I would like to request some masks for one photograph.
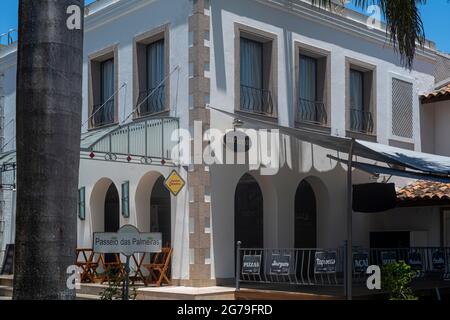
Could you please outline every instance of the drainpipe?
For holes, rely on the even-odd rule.
[[[11,200],[11,212],[10,231],[10,239],[9,244],[15,244],[16,223],[16,191],[15,186],[13,190],[12,189]]]
[[[352,238],[353,216],[353,211],[352,204],[353,206],[352,189],[352,173],[353,161],[354,147],[355,139],[351,139],[350,146],[348,155],[347,176],[347,223],[346,262],[345,267],[346,265],[346,292],[347,300],[352,300],[352,283],[353,251]]]

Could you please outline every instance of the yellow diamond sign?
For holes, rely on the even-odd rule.
[[[173,170],[169,176],[165,181],[164,184],[169,191],[175,196],[177,196],[184,187],[186,183],[178,173],[177,171]]]

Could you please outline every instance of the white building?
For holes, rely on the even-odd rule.
[[[79,184],[81,197],[78,227],[78,247],[91,247],[93,232],[117,230],[121,225],[134,224],[142,231],[160,231],[173,248],[172,275],[175,284],[205,286],[224,283],[234,278],[236,241],[241,240],[245,247],[283,248],[306,247],[336,248],[343,245],[346,235],[346,167],[326,156],[340,156],[336,151],[291,139],[289,155],[282,147],[283,158],[291,159],[292,166],[285,165],[274,175],[264,175],[246,165],[205,165],[177,166],[170,152],[177,141],[171,141],[173,130],[179,127],[194,132],[194,121],[202,121],[204,129],[234,129],[234,119],[207,106],[289,127],[306,129],[338,137],[351,137],[410,150],[437,152],[426,148],[421,133],[421,115],[420,96],[435,89],[435,70],[439,54],[430,41],[419,51],[411,72],[402,67],[399,57],[388,42],[383,28],[368,28],[365,16],[336,6],[330,11],[313,8],[305,1],[243,0],[100,0],[86,7],[83,83],[83,135]],[[354,245],[369,247],[389,232],[398,232],[392,238],[393,246],[407,237],[407,246],[430,247],[443,245],[441,207],[434,206],[425,208],[399,208],[377,214],[354,214]],[[15,115],[16,44],[0,47],[0,104],[3,111],[3,153],[15,150]],[[10,242],[12,191],[3,191],[3,246]],[[175,168],[188,184],[176,198],[163,187],[163,181]],[[371,175],[355,169],[354,183],[376,182]],[[397,188],[411,181],[396,178]],[[444,134],[438,131],[435,136],[426,136],[433,141]]]

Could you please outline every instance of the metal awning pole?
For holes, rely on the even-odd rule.
[[[353,216],[353,210],[352,187],[352,172],[353,162],[354,146],[355,140],[351,139],[350,146],[348,155],[347,176],[347,232],[346,265],[345,263],[346,269],[346,292],[347,300],[352,300],[352,282],[353,274],[352,270],[353,264],[353,251],[352,238]]]

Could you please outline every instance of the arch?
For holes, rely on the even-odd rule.
[[[313,248],[322,247],[327,241],[327,234],[320,230],[326,230],[327,218],[329,211],[329,195],[327,187],[320,178],[313,176],[309,176],[301,181],[298,186],[295,194],[294,217],[294,246],[297,248]]]
[[[260,186],[256,179],[251,174],[247,173],[241,177],[236,187],[235,194],[235,222],[234,229],[235,241],[242,241],[242,247],[253,248],[264,248],[264,200],[262,191]]]
[[[108,189],[105,197],[104,212],[104,232],[117,232],[120,228],[120,203],[119,192],[113,182]]]
[[[160,173],[152,170],[143,176],[137,186],[135,198],[136,212],[136,220],[138,229],[142,232],[161,232],[163,237],[163,245],[171,244],[172,236],[171,202],[171,195],[164,185],[164,181],[165,177]]]
[[[118,222],[120,227],[120,200],[118,190],[113,181],[108,178],[102,178],[93,187],[90,198],[90,207],[92,226],[92,232],[106,232],[105,227],[107,223],[111,228],[117,226]]]
[[[295,196],[295,225],[294,223],[295,230],[294,234],[295,238],[294,242],[295,248],[317,248],[317,201],[315,193],[310,183],[306,180],[302,180],[297,188]]]

